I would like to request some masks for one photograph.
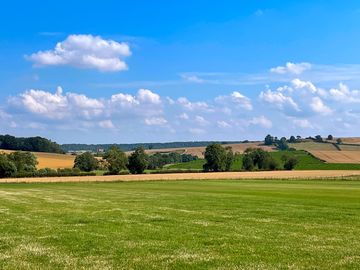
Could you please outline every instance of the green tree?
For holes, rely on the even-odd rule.
[[[274,141],[274,137],[273,137],[269,134],[265,137],[264,142],[264,144],[267,145],[273,145]]]
[[[144,172],[148,165],[148,156],[145,152],[144,148],[142,147],[137,147],[134,152],[130,155],[128,161],[129,159],[128,167],[129,171],[133,174],[141,174]]]
[[[8,155],[8,159],[14,163],[17,169],[17,172],[32,172],[36,171],[36,165],[38,164],[37,159],[35,155],[29,152],[22,152],[18,151],[16,152],[11,153]]]
[[[328,135],[327,140],[331,140],[330,141],[334,139],[332,135]]]
[[[342,140],[343,139],[339,138],[335,141],[337,141],[337,144],[342,144]]]
[[[12,177],[13,176],[17,173],[17,169],[14,163],[7,158],[9,157],[5,154],[0,154],[0,178],[8,177]]]
[[[316,135],[315,138],[316,141],[319,142],[323,142],[323,140],[321,136],[322,135]]]
[[[219,144],[218,143],[214,143],[207,146],[204,155],[206,162],[203,167],[204,171],[216,171],[214,172],[225,171],[227,168],[227,150]]]
[[[249,155],[244,155],[242,163],[242,168],[247,171],[253,171],[254,169],[254,165],[252,157]]]
[[[287,150],[288,150],[289,146],[288,147],[287,141],[285,137],[282,137],[277,143],[277,148],[282,151]]]
[[[295,136],[291,136],[289,140],[289,143],[296,143],[296,139]]]
[[[118,148],[114,146],[113,146],[105,153],[104,158],[106,160],[109,172],[112,174],[118,174],[121,170],[125,170],[127,168],[128,160],[126,155],[123,151]]]
[[[98,160],[90,153],[88,152],[86,152],[75,157],[74,168],[77,168],[83,171],[89,172],[97,169],[98,167]]]
[[[227,147],[225,148],[226,152],[225,169],[225,171],[230,171],[231,169],[232,164],[234,160],[234,154],[231,147]]]

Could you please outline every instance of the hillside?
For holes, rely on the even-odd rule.
[[[50,153],[38,152],[31,152],[36,156],[38,163],[37,167],[38,169],[47,168],[55,169],[62,168],[72,168],[74,165],[75,156],[63,154]],[[0,152],[8,153],[15,152],[12,150],[4,150],[0,149]]]

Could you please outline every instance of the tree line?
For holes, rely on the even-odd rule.
[[[60,153],[64,153],[59,144],[45,138],[39,137],[32,137],[26,138],[20,137],[16,137],[9,135],[0,135],[0,149],[20,151],[39,152]]]
[[[260,148],[247,148],[242,156],[242,165],[241,169],[245,171],[262,170],[277,170],[281,169],[290,170],[294,169],[298,162],[297,158],[284,154],[281,159],[283,162],[282,166],[270,153]],[[224,147],[219,144],[213,144],[206,147],[205,154],[205,158],[206,162],[203,166],[203,170],[207,172],[210,171],[219,172],[226,171],[230,171],[236,155],[230,147]]]
[[[128,157],[120,148],[113,146],[106,152],[100,160],[95,157],[89,152],[84,153],[76,157],[74,167],[84,171],[92,171],[97,169],[108,170],[108,174],[118,174],[127,170],[133,174],[141,174],[147,169],[152,170],[161,169],[168,164],[187,162],[198,159],[198,157],[188,154],[182,154],[174,152],[166,154],[167,153],[156,153],[152,155],[148,155],[143,147],[137,147]]]

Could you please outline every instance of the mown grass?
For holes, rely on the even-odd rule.
[[[27,184],[0,184],[0,269],[214,269],[358,269],[360,264],[360,181],[297,181],[253,180],[249,181],[202,181],[87,183]]]
[[[326,163],[318,159],[305,151],[298,150],[296,151],[283,151],[269,152],[269,154],[275,158],[278,162],[281,169],[283,165],[282,157],[283,155],[292,156],[296,157],[299,162],[295,168],[295,170],[360,170],[360,164],[333,163]],[[201,170],[205,160],[201,159],[200,160],[192,161],[191,162],[174,164],[167,167],[167,169],[188,169]],[[242,155],[238,155],[232,165],[232,170],[241,170],[242,166]]]

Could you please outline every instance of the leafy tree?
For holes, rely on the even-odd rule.
[[[231,170],[231,166],[234,160],[234,154],[231,147],[227,147],[225,148],[226,150],[226,154],[225,167],[225,171],[229,171]]]
[[[327,140],[333,140],[334,139],[332,135],[328,135]]]
[[[225,171],[227,168],[227,161],[228,157],[227,154],[227,150],[221,145],[217,143],[214,143],[207,146],[204,154],[206,162],[203,167],[204,171],[216,171],[214,172]]]
[[[298,141],[301,140],[301,136],[297,135],[296,137]]]
[[[296,139],[295,136],[291,136],[289,140],[289,143],[296,143]]]
[[[134,152],[130,155],[128,161],[129,159],[128,167],[129,171],[133,174],[142,174],[147,167],[148,165],[148,157],[143,147],[137,147]]]
[[[342,140],[343,139],[339,138],[335,141],[337,141],[337,144],[342,144]]]
[[[269,134],[265,137],[264,142],[264,144],[267,145],[273,145],[274,141],[274,137],[273,137]]]
[[[113,146],[105,153],[104,158],[108,164],[108,169],[111,174],[117,174],[122,170],[126,169],[127,168],[128,160],[126,154],[118,148],[114,146]]]
[[[13,176],[17,173],[17,169],[14,163],[7,158],[9,157],[5,154],[0,154],[0,178],[8,177],[12,177]]]
[[[254,167],[254,163],[252,157],[249,155],[244,155],[242,163],[242,168],[247,171],[253,171],[255,166]]]
[[[37,159],[35,155],[29,152],[22,152],[18,151],[16,152],[11,153],[8,155],[8,159],[13,162],[17,169],[17,172],[32,172],[36,171],[36,165],[38,164]]]
[[[321,136],[322,135],[316,135],[315,138],[316,141],[319,142],[323,142],[323,140]]]
[[[285,151],[283,150],[288,150],[289,148],[288,143],[287,145],[287,141],[285,137],[282,137],[277,143],[277,148],[280,150]]]
[[[97,169],[98,167],[98,161],[91,153],[87,152],[83,153],[83,154],[76,156],[74,164],[74,168],[77,168],[83,171],[89,172]]]
[[[266,160],[266,168],[270,170],[274,170],[278,169],[279,165],[278,161],[273,158],[272,156],[268,156]]]

